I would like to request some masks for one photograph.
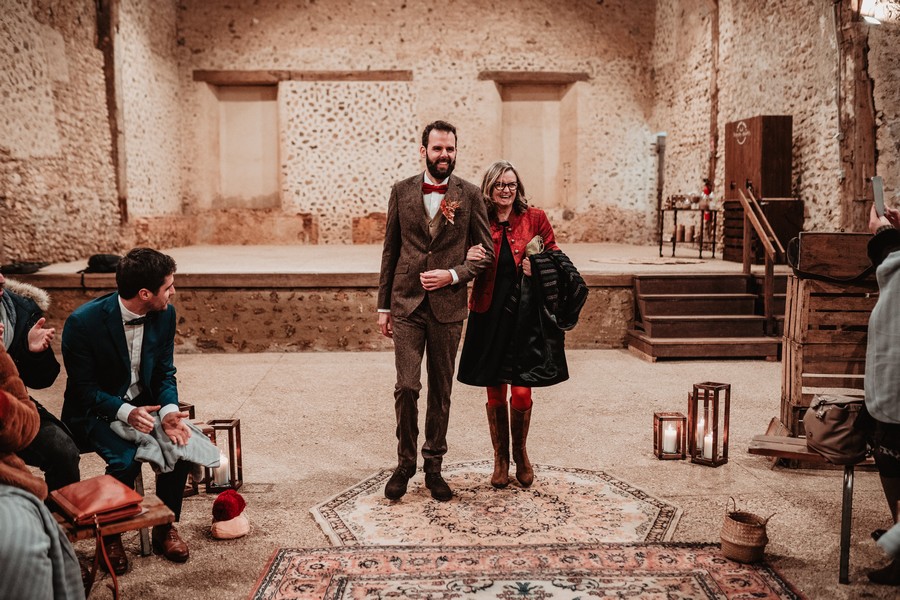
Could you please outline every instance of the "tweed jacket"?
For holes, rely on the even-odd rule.
[[[89,302],[76,309],[65,322],[62,338],[62,354],[68,377],[64,398],[62,418],[76,436],[87,438],[98,419],[112,423],[115,419],[131,381],[131,367],[117,293],[112,293]],[[173,306],[169,305],[165,311],[150,314],[150,318],[144,325],[140,380],[143,386],[140,402],[145,405],[178,405],[178,396],[173,359],[176,314]]]
[[[486,208],[479,188],[451,174],[444,199],[446,203],[458,203],[452,224],[439,210],[431,224],[425,209],[421,187],[424,175],[420,174],[394,184],[389,201],[379,284],[378,309],[389,309],[392,315],[407,317],[421,304],[427,292],[430,307],[436,319],[443,323],[463,321],[466,316],[467,292],[466,284],[493,261],[490,233]],[[424,291],[419,278],[420,273],[435,269],[454,269],[460,282],[429,292]],[[476,262],[466,260],[467,248],[480,243],[486,249],[486,258]]]
[[[525,248],[529,241],[537,234],[543,238],[545,250],[558,250],[553,231],[544,211],[536,208],[529,207],[524,213],[519,214],[514,211],[509,216],[509,226],[506,230],[506,236],[517,268],[520,266],[525,255]],[[485,312],[490,308],[504,229],[497,221],[492,219],[490,224],[494,255],[491,265],[478,275],[474,283],[468,307],[474,312],[481,313]]]

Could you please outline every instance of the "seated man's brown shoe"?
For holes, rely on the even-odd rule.
[[[153,548],[155,552],[174,562],[182,563],[187,561],[189,557],[189,552],[187,544],[182,540],[174,526],[170,525],[152,527],[152,540]]]
[[[115,575],[122,575],[126,573],[129,565],[128,559],[123,546],[120,534],[105,536],[102,540],[112,568]],[[100,558],[100,565],[104,570],[108,570],[105,561]]]

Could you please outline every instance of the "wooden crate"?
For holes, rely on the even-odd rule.
[[[836,278],[848,278],[853,277],[866,270],[870,263],[867,252],[867,245],[872,236],[868,233],[836,232],[799,232],[799,245],[798,268],[803,271],[826,275]]]
[[[841,285],[789,276],[786,295],[784,336],[787,340],[805,343],[865,344],[868,320],[878,296],[877,282],[873,279],[855,285]]]
[[[802,416],[815,394],[834,393],[861,396],[864,382],[868,319],[877,300],[877,284],[874,280],[852,285],[841,285],[789,276],[787,288],[784,337],[783,341],[781,419],[793,435],[803,435]]]

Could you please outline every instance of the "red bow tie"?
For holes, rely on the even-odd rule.
[[[441,185],[433,185],[423,181],[422,187],[422,191],[424,195],[426,195],[435,192],[442,194],[446,194],[449,186],[445,184]]]

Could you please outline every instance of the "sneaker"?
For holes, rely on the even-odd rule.
[[[427,473],[425,476],[425,485],[431,492],[432,497],[436,500],[444,502],[449,501],[452,497],[452,492],[449,486],[442,477],[440,473]]]
[[[397,467],[388,481],[385,487],[385,497],[390,500],[397,500],[404,496],[407,490],[408,481],[414,474],[415,470],[407,467]]]

